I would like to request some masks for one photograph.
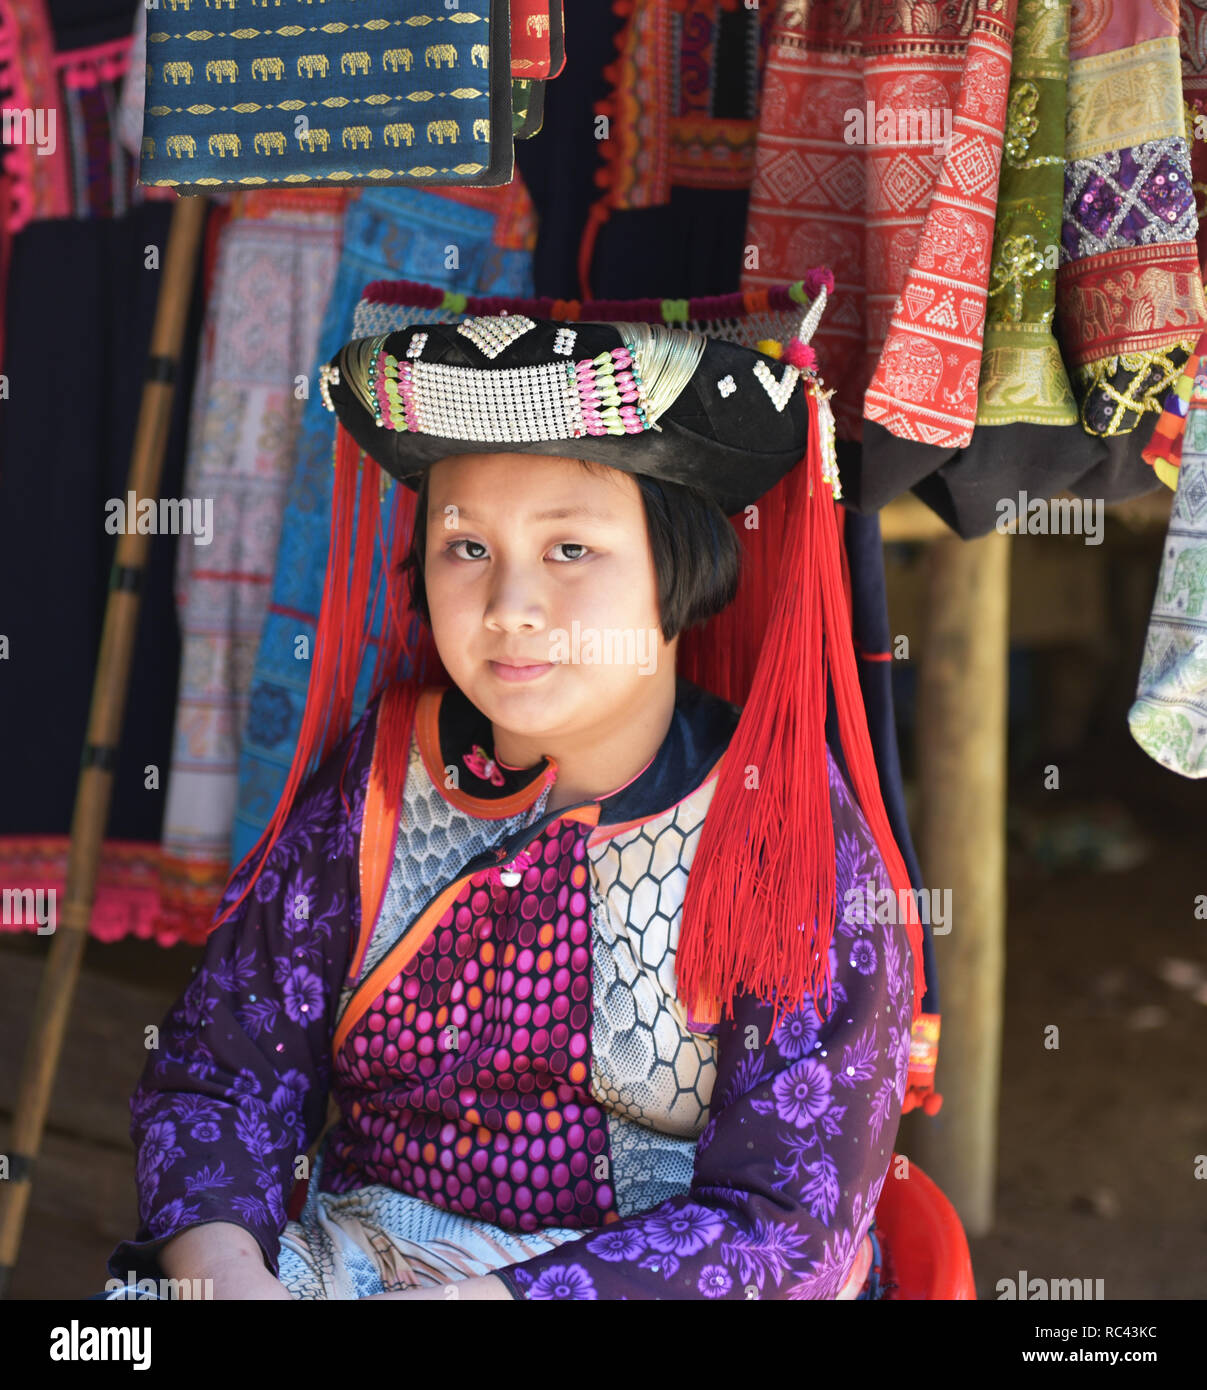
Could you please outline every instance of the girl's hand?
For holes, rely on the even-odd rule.
[[[500,1300],[513,1301],[509,1288],[494,1274],[466,1279],[435,1287],[400,1290],[370,1296],[360,1301],[407,1300],[454,1302],[466,1300]]]

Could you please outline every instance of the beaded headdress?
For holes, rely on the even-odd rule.
[[[605,322],[559,319],[525,311],[426,316],[350,341],[321,371],[322,400],[338,419],[331,551],[302,733],[281,806],[260,843],[271,845],[312,758],[325,756],[346,733],[367,637],[368,590],[373,551],[382,537],[377,478],[401,480],[389,531],[385,611],[372,690],[392,679],[404,687],[378,737],[385,799],[396,805],[402,793],[419,688],[446,680],[429,630],[410,608],[401,573],[413,528],[415,495],[425,470],[452,454],[502,452],[585,458],[666,482],[688,485],[713,498],[734,521],[744,553],[738,599],[702,628],[681,635],[678,668],[686,678],[743,707],[721,767],[688,881],[676,962],[679,989],[695,1020],[715,1021],[743,990],[774,1001],[778,1012],[798,1006],[806,993],[830,1003],[829,948],[835,914],[835,856],[825,744],[826,691],[831,690],[847,771],[896,889],[909,890],[908,876],[881,798],[854,657],[835,506],[838,489],[832,418],[809,342],[833,281],[818,271],[789,304],[789,332],[755,342],[629,317]],[[924,989],[920,923],[911,923],[917,1014]],[[744,774],[753,765],[760,769],[759,794],[752,798]],[[381,475],[362,465],[362,452],[381,466]]]

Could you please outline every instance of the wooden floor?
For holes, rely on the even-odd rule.
[[[200,952],[183,946],[167,950],[148,943],[130,941],[107,945],[90,940],[60,1063],[47,1129],[35,1169],[23,1243],[10,1290],[13,1299],[81,1298],[101,1290],[109,1276],[105,1261],[117,1243],[132,1236],[138,1225],[128,1101],[146,1058],[144,1027],[158,1024],[188,980]],[[0,942],[0,1149],[7,1152],[21,1060],[49,939],[3,933]]]

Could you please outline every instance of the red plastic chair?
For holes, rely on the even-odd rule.
[[[877,1207],[875,1223],[882,1250],[882,1282],[897,1286],[886,1290],[885,1299],[917,1301],[936,1300],[976,1301],[976,1292],[968,1243],[956,1210],[938,1187],[913,1161],[909,1161],[904,1178],[893,1176],[899,1156],[894,1153]]]

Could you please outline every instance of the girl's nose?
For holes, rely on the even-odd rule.
[[[486,606],[485,619],[487,626],[503,631],[542,631],[545,625],[544,607],[537,582],[528,572],[513,568],[509,570],[500,567],[495,574],[495,581]]]

